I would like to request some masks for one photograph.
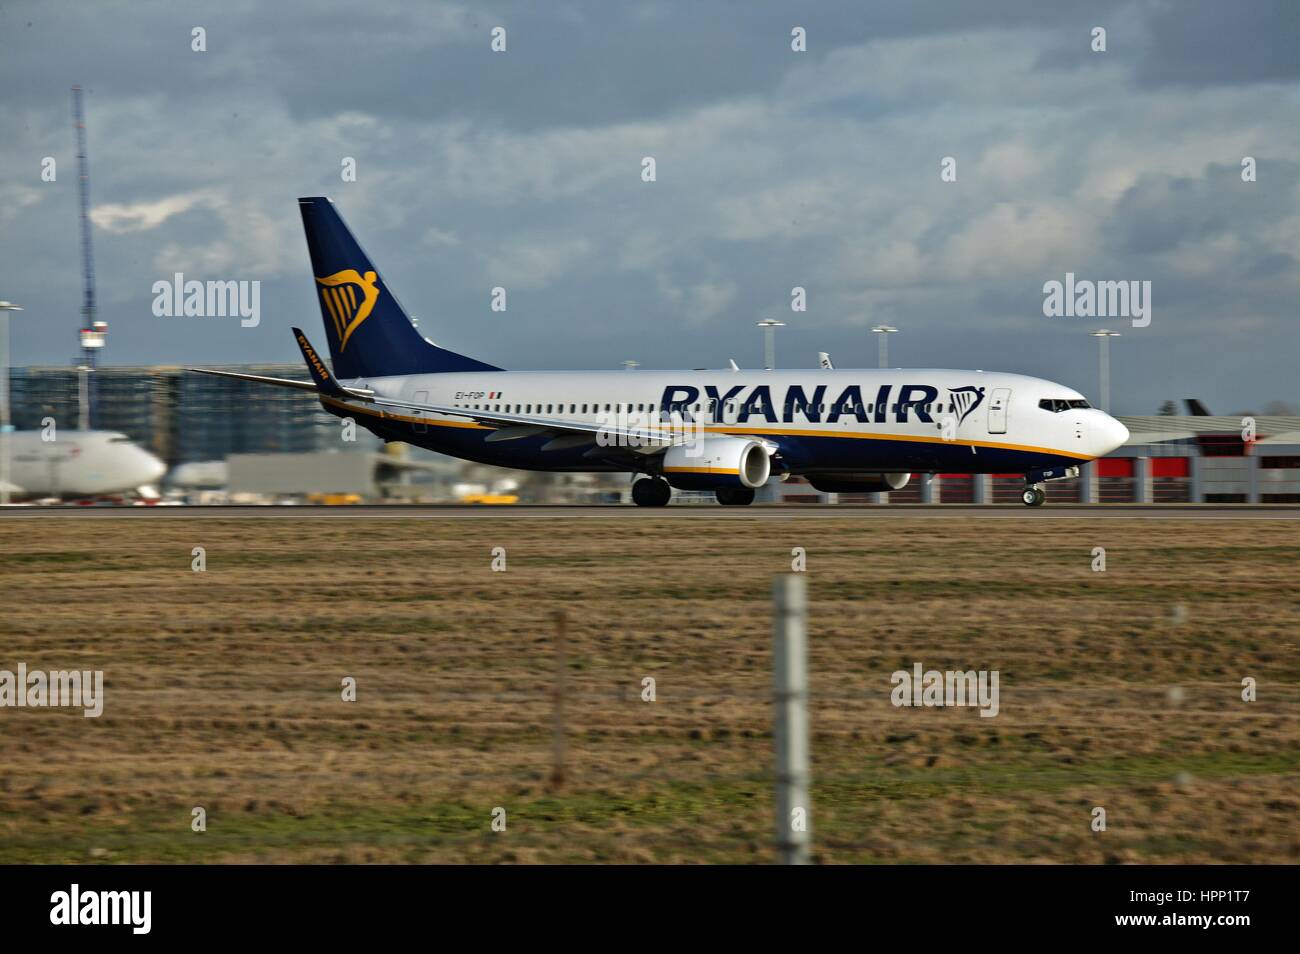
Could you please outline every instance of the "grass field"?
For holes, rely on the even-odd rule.
[[[771,579],[790,569],[791,547],[806,547],[809,590],[814,853],[819,862],[1295,862],[1300,859],[1300,610],[1297,589],[1299,523],[862,518],[809,520],[529,519],[0,521],[0,669],[103,669],[107,702],[99,720],[68,709],[0,708],[0,862],[767,862],[772,860]],[[892,707],[890,674],[920,661],[927,669],[998,669],[1001,713]],[[550,786],[555,646],[551,614],[568,609],[567,780]],[[1258,701],[1241,701],[1242,678],[1258,680]],[[492,547],[506,547],[508,570],[492,572]],[[207,810],[207,831],[190,831],[193,807]],[[191,571],[193,547],[206,548],[207,572]],[[1095,806],[1107,811],[1107,831],[1090,830]],[[493,808],[506,809],[506,832],[491,831]],[[1093,547],[1106,548],[1106,572],[1093,572]],[[343,678],[356,679],[357,701],[340,698]],[[643,678],[656,680],[656,702],[641,701]]]

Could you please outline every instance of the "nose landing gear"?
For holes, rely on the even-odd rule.
[[[1073,479],[1079,476],[1080,471],[1078,466],[1059,466],[1046,469],[1031,471],[1025,475],[1025,487],[1022,493],[1022,501],[1027,506],[1041,506],[1045,501],[1046,495],[1045,488],[1046,482],[1057,480]]]

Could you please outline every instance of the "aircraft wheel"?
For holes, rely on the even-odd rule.
[[[715,497],[720,505],[741,506],[752,504],[755,498],[755,488],[739,487],[715,489]]]
[[[667,505],[671,497],[671,488],[667,482],[661,479],[649,478],[643,478],[635,481],[632,486],[632,499],[636,505],[645,507],[650,506],[657,507]]]
[[[1035,487],[1026,487],[1022,494],[1022,500],[1025,505],[1035,507],[1043,505],[1045,501],[1046,495],[1045,490]]]

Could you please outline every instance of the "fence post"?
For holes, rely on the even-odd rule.
[[[1080,503],[1087,504],[1098,504],[1098,469],[1096,461],[1089,461],[1080,466],[1079,486],[1080,490]]]
[[[1135,491],[1135,503],[1146,504],[1153,503],[1153,490],[1152,473],[1153,469],[1150,457],[1143,456],[1135,458],[1134,465]]]
[[[808,746],[806,626],[807,604],[806,582],[802,574],[778,575],[774,581],[774,681],[776,772],[776,790],[775,794],[778,856],[782,864],[809,864],[812,836],[809,797],[809,755]]]
[[[553,769],[550,782],[553,789],[559,789],[565,781],[566,740],[564,707],[566,691],[567,665],[566,628],[567,618],[564,609],[555,611],[554,617],[556,633],[556,670],[553,692]]]

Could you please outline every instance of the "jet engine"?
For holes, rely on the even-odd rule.
[[[712,490],[734,487],[756,488],[765,484],[770,474],[770,461],[768,452],[762,443],[749,438],[723,436],[703,438],[686,445],[674,445],[664,453],[662,470],[664,478],[675,488],[686,490]]]
[[[819,475],[812,474],[806,476],[808,481],[818,491],[829,493],[861,493],[886,492],[903,489],[910,480],[910,473],[853,473],[849,474]]]

